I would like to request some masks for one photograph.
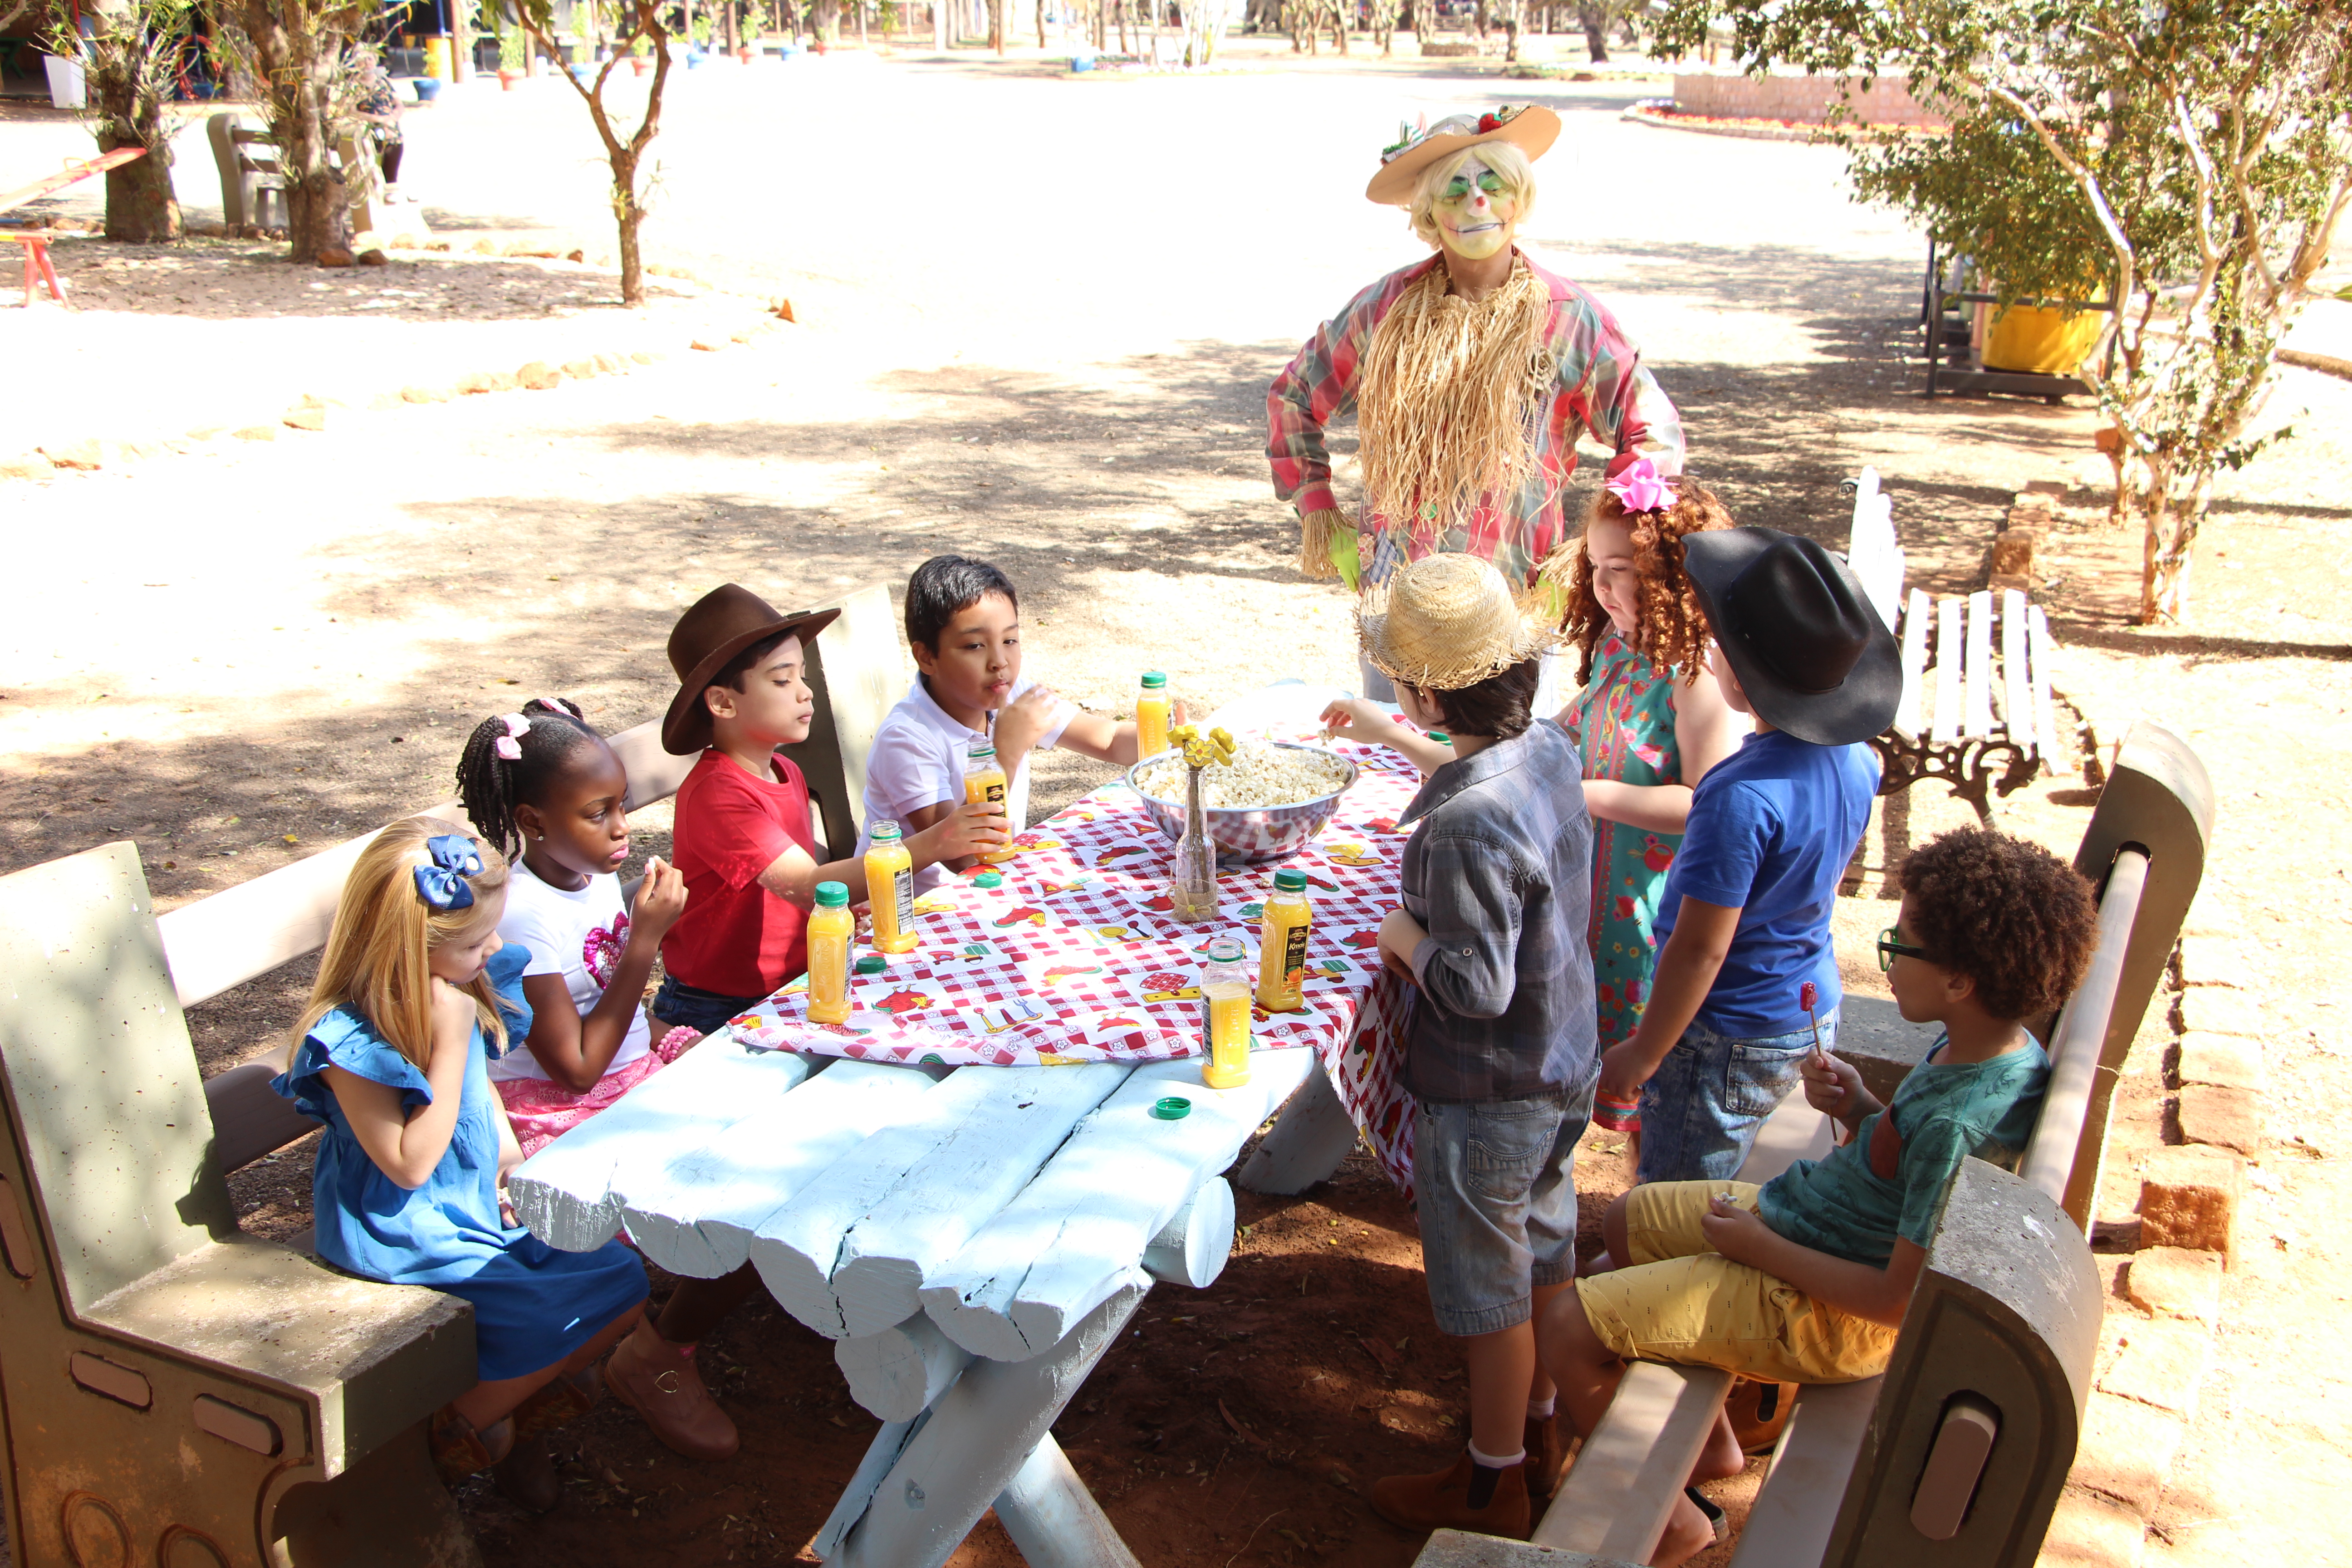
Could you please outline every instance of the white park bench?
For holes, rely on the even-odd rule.
[[[2127,738],[2074,862],[2100,889],[2097,951],[2084,981],[2054,1017],[2036,1025],[2054,1064],[2037,1128],[2015,1174],[1971,1158],[1957,1173],[1886,1373],[1854,1383],[1802,1387],[1731,1559],[1733,1568],[1806,1568],[1896,1562],[1948,1568],[2027,1568],[2034,1562],[2074,1456],[2095,1354],[2104,1293],[2085,1237],[2102,1165],[2112,1089],[2200,881],[2211,823],[2211,791],[2200,762],[2175,735],[2144,723]],[[1619,1565],[1648,1562],[1731,1384],[1715,1369],[1643,1362],[1631,1365],[1602,1423],[1584,1442],[1528,1544],[1440,1531],[1415,1568],[1538,1568],[1570,1552]],[[1794,1095],[1766,1125],[1740,1179],[1758,1182],[1828,1148],[1830,1123]],[[1901,1058],[1857,1061],[1881,1096]],[[1839,1055],[1858,1054],[1842,1026]]]
[[[2054,647],[2044,613],[2015,587],[1936,597],[1906,584],[1905,554],[1896,541],[1891,502],[1874,469],[1864,468],[1856,479],[1847,560],[1884,624],[1900,636],[1903,694],[1895,722],[1870,742],[1883,763],[1879,794],[1893,795],[1924,779],[1942,779],[1990,825],[1994,819],[1991,795],[2007,796],[2042,771],[2065,774],[2072,768],[2054,734],[2050,670]]]

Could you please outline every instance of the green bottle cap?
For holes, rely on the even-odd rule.
[[[1001,873],[992,870],[982,872],[972,879],[973,886],[983,889],[994,889],[1003,886],[1003,879]]]
[[[1159,1099],[1152,1107],[1151,1115],[1157,1119],[1167,1121],[1180,1120],[1189,1115],[1192,1107],[1189,1100],[1182,1097],[1171,1096]]]
[[[868,954],[859,958],[855,964],[856,973],[862,975],[882,973],[887,966],[887,960],[879,954]]]
[[[1427,739],[1437,743],[1450,745],[1450,736],[1445,732],[1433,730],[1425,732]]]
[[[1164,689],[1168,679],[1162,671],[1147,671],[1141,675],[1141,688],[1147,691]]]
[[[846,908],[848,900],[846,886],[838,882],[827,881],[817,884],[814,892],[814,904],[820,908]]]
[[[870,839],[873,844],[895,844],[901,841],[901,828],[896,820],[886,820],[873,824],[870,832]]]
[[[1277,891],[1291,892],[1299,892],[1305,889],[1307,883],[1304,872],[1297,869],[1282,869],[1274,874],[1274,886]]]

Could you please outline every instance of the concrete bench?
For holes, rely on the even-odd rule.
[[[1885,624],[1900,637],[1903,691],[1895,723],[1870,742],[1882,764],[1881,795],[1893,795],[1926,779],[1943,779],[1989,826],[1994,819],[1993,795],[2006,797],[2044,770],[2061,774],[2072,770],[2054,733],[2050,668],[2055,648],[2044,613],[2014,586],[1935,598],[1906,584],[1904,558],[1892,522],[1892,504],[1874,469],[1865,467],[1856,479],[1847,560]]]
[[[2212,818],[2211,791],[2200,762],[2176,735],[2145,723],[2128,736],[2074,860],[2100,890],[2098,946],[2088,975],[2057,1016],[2037,1024],[2053,1068],[2036,1131],[2015,1173],[1970,1159],[1956,1175],[1887,1371],[1876,1379],[1801,1388],[1732,1559],[1735,1568],[1796,1568],[1916,1560],[1950,1568],[2023,1568],[2034,1561],[2073,1458],[2096,1347],[2103,1293],[2085,1237],[2098,1183],[2113,1088],[2200,881]],[[1717,1369],[1638,1363],[1630,1367],[1607,1415],[1586,1441],[1528,1544],[1440,1531],[1417,1561],[1419,1568],[1530,1568],[1588,1557],[1619,1564],[1648,1561],[1732,1381]],[[1795,1096],[1769,1121],[1742,1179],[1767,1180],[1796,1156],[1827,1148],[1829,1123]],[[1875,1037],[1892,1044],[1874,1059],[1841,1028],[1840,1055],[1855,1056],[1874,1092],[1915,1060],[1919,1045],[1883,1027]]]
[[[476,1380],[472,1309],[457,1297],[348,1278],[295,1249],[240,1234],[225,1176],[312,1130],[267,1087],[278,1063],[258,1059],[202,1082],[183,1010],[320,947],[362,837],[158,919],[132,844],[115,843],[0,879],[0,1103],[8,1134],[0,1150],[0,1409],[5,1441],[0,1495],[19,1563],[459,1565],[479,1561],[425,1448],[426,1417]],[[811,654],[819,722],[793,756],[807,773],[829,841],[851,843],[874,730],[902,690],[897,632],[886,590],[855,593]],[[671,795],[694,759],[667,757],[649,724],[616,737],[636,807]]]

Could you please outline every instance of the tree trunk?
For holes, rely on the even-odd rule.
[[[1005,0],[988,0],[989,33],[989,47],[1001,58],[1006,53]]]
[[[242,0],[242,20],[265,90],[263,104],[285,180],[289,227],[289,260],[314,262],[322,249],[347,249],[350,235],[344,183],[331,163],[330,112],[333,68],[349,37],[332,27],[288,26],[287,8],[270,0]]]
[[[150,37],[135,17],[110,18],[120,25],[96,38],[87,86],[100,153],[130,147],[146,147],[147,156],[107,172],[105,233],[109,239],[135,243],[170,242],[183,237],[182,219],[170,174],[173,158],[155,76],[152,50],[174,47],[177,37]]]
[[[1610,59],[1606,34],[1610,8],[1605,5],[1586,3],[1579,6],[1580,22],[1586,36],[1591,64],[1608,63]]]
[[[2204,511],[2210,478],[2199,481],[2185,497],[2173,494],[2179,475],[2170,458],[2159,455],[2126,462],[2121,468],[2125,483],[2117,489],[2118,511],[2139,513],[2144,528],[2143,580],[2138,625],[2179,624],[2185,620],[2189,607],[2195,544]]]

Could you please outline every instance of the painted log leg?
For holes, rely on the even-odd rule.
[[[972,1352],[950,1341],[926,1314],[919,1313],[882,1333],[837,1341],[835,1357],[854,1399],[871,1414],[887,1422],[907,1422],[934,1403],[973,1361]]]
[[[1041,1439],[993,1505],[998,1519],[1030,1568],[1142,1568],[1083,1482],[1049,1431]]]
[[[1357,1144],[1358,1130],[1326,1071],[1313,1071],[1286,1106],[1237,1178],[1244,1189],[1272,1195],[1294,1195],[1331,1175]]]
[[[976,1361],[937,1403],[879,1482],[862,1517],[826,1560],[851,1568],[940,1568],[1019,1471],[1097,1362],[1110,1349],[1150,1287],[1140,1277],[1105,1301],[1054,1349],[1024,1363]]]
[[[1205,1289],[1220,1276],[1230,1256],[1234,1235],[1235,1205],[1230,1186],[1222,1177],[1212,1177],[1198,1190],[1183,1210],[1150,1241],[1142,1256],[1141,1267],[1157,1280]]]

